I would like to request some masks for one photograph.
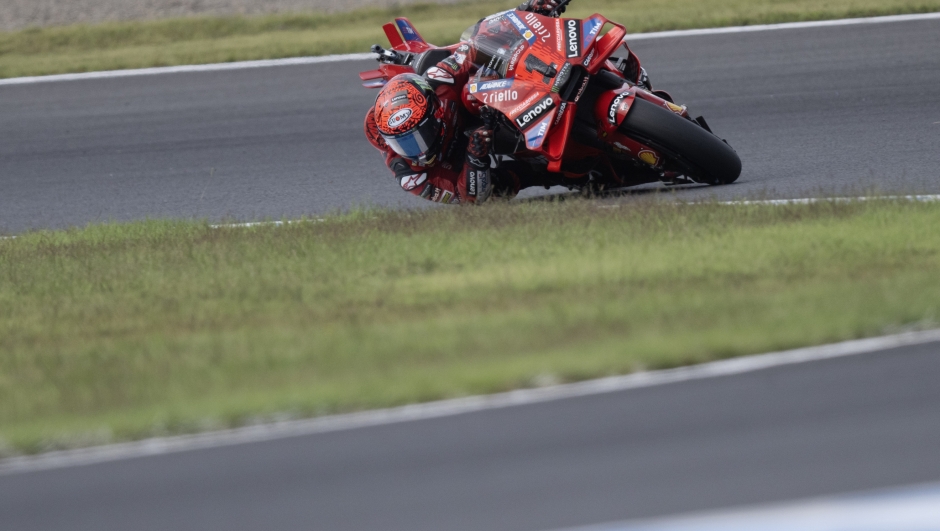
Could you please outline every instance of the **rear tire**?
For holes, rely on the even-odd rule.
[[[725,142],[695,123],[655,104],[637,97],[619,130],[623,134],[660,151],[680,166],[691,179],[711,185],[730,184],[739,177],[742,167],[741,160],[733,149]]]

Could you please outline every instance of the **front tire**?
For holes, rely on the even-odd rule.
[[[733,183],[740,176],[742,164],[737,154],[727,143],[697,124],[653,103],[637,97],[619,129],[625,135],[660,151],[683,169],[687,176],[698,182],[714,185]]]

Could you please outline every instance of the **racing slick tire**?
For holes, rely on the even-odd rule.
[[[697,182],[713,185],[729,184],[735,181],[741,173],[742,163],[735,151],[725,142],[698,124],[657,105],[637,97],[619,129],[623,134],[660,151],[684,170],[685,174]]]

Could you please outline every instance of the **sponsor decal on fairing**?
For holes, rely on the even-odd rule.
[[[552,92],[558,93],[570,77],[572,69],[571,63],[564,63],[556,76],[552,86],[551,91]]]
[[[617,114],[621,107],[621,105],[624,100],[629,94],[628,92],[622,92],[615,97],[610,106],[608,112],[608,122],[613,125],[617,125]]]
[[[546,42],[549,38],[551,34],[550,30],[543,25],[537,16],[530,12],[526,12],[525,19],[529,24],[531,29],[538,35],[542,42]]]
[[[559,109],[554,120],[553,125],[558,125],[561,121],[561,120],[564,115],[567,108],[568,102],[563,102],[559,105]]]
[[[487,21],[488,21],[501,18],[501,17],[505,17],[508,13],[511,13],[515,10],[511,9],[503,12],[499,12],[486,17],[482,20]]]
[[[522,130],[532,125],[542,116],[553,109],[555,105],[554,99],[549,95],[531,107],[523,111],[515,120],[516,125]]]
[[[414,28],[404,20],[395,20],[403,36],[406,41],[421,41],[421,39]]]
[[[538,98],[540,94],[536,93],[530,96],[525,100],[518,106],[509,111],[510,116],[517,114],[528,106]]]
[[[427,177],[427,173],[418,174],[408,175],[401,178],[400,183],[402,188],[407,191],[411,191],[415,189],[426,181]]]
[[[581,25],[577,19],[567,19],[565,22],[565,32],[567,48],[567,57],[570,58],[580,57],[582,48],[581,29]]]
[[[538,149],[543,143],[548,130],[551,118],[549,115],[537,125],[531,129],[526,134],[526,144],[528,149]]]
[[[504,90],[500,91],[486,92],[480,93],[477,99],[482,99],[485,105],[492,105],[498,103],[509,102],[518,100],[520,94],[515,90]]]
[[[511,22],[514,27],[519,33],[530,45],[534,43],[536,39],[535,35],[529,27],[518,17],[514,11],[507,11],[505,14],[506,18]]]
[[[594,57],[596,50],[592,49],[590,53],[585,59],[582,64],[584,65],[582,66],[588,67]]]
[[[466,59],[466,54],[462,53],[457,53],[453,55],[454,59],[459,65],[463,65]]]
[[[642,150],[637,156],[641,161],[653,167],[658,166],[660,159],[658,155],[655,152],[647,150]]]
[[[425,75],[430,79],[443,83],[454,84],[454,78],[451,74],[440,68],[436,67],[432,67],[428,69]]]
[[[520,43],[515,49],[510,59],[508,66],[507,72],[513,72],[523,51],[526,49],[526,46]]]
[[[686,108],[684,106],[680,106],[668,101],[664,102],[665,107],[676,114],[681,115],[685,112]]]
[[[469,84],[469,92],[472,94],[483,92],[507,89],[513,86],[514,80],[512,79],[499,79],[501,80],[483,81]]]
[[[585,75],[579,88],[575,95],[573,100],[576,104],[579,101],[587,87],[589,82],[590,76]]]
[[[597,35],[603,25],[601,20],[595,18],[591,18],[584,21],[582,25],[582,48],[584,49],[588,47],[590,43]]]

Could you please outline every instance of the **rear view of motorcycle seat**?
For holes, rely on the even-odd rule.
[[[430,68],[451,55],[451,52],[445,49],[430,49],[423,52],[417,56],[412,64],[415,72],[420,75],[422,75]]]

